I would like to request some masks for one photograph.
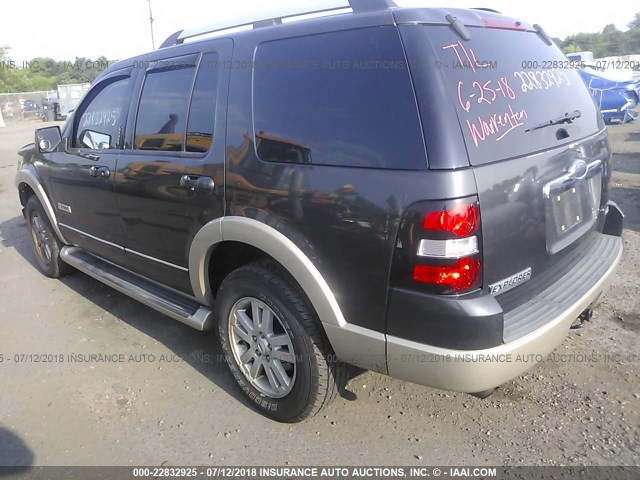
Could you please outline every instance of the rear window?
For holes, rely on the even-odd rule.
[[[548,46],[537,33],[502,29],[470,28],[471,41],[463,41],[450,26],[402,26],[402,34],[407,46],[411,68],[435,68],[445,78],[446,101],[455,105],[471,163],[475,165],[525,155],[575,141],[598,131],[599,126],[597,109],[577,70],[579,62],[570,62],[555,45]],[[576,110],[580,111],[581,117],[572,122],[528,131],[527,130]],[[418,49],[429,49],[431,53],[427,57]],[[416,88],[429,89],[430,85],[420,85]],[[423,58],[430,58],[426,65]],[[563,127],[567,132],[558,132]]]
[[[397,29],[392,26],[343,31],[274,41],[260,45],[257,51],[254,75],[254,112],[256,147],[260,159],[265,161],[358,167],[398,169],[426,169],[426,156],[417,107],[405,58]]]

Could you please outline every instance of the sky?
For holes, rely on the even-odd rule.
[[[51,57],[57,60],[74,60],[76,56],[94,58],[103,55],[112,60],[128,58],[152,50],[149,22],[149,5],[147,0],[55,0],[4,0],[0,9],[0,46],[11,47],[10,56],[19,63],[37,56]],[[540,24],[550,36],[563,39],[572,34],[582,32],[599,32],[608,24],[612,23],[622,30],[626,30],[628,24],[640,9],[638,0],[616,0],[610,9],[592,8],[584,2],[560,0],[509,1],[505,0],[449,0],[437,2],[426,0],[395,0],[401,6],[461,7],[480,6],[495,9],[510,16]],[[347,3],[347,0],[207,0],[151,0],[153,14],[156,49],[168,35],[175,31],[252,12],[264,11],[274,4],[295,6],[334,3]]]

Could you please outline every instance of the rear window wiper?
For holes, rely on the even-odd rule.
[[[572,112],[567,113],[562,116],[540,124],[525,130],[527,132],[544,128],[549,126],[562,124],[567,123],[571,123],[582,116],[581,110],[576,110]]]

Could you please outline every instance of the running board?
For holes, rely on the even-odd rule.
[[[103,283],[160,312],[197,330],[202,331],[212,328],[214,323],[212,310],[179,294],[122,269],[87,252],[78,247],[70,246],[64,246],[60,252],[61,259],[70,265]]]

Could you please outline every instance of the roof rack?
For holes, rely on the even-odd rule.
[[[342,11],[349,8],[355,13],[375,11],[397,7],[393,0],[315,0],[306,7],[278,6],[274,6],[267,12],[260,14],[248,12],[234,18],[217,21],[204,27],[193,28],[181,30],[169,36],[159,48],[164,48],[181,44],[186,40],[195,37],[240,27],[250,26],[255,29],[282,24],[282,20],[287,18],[312,15],[316,14],[321,15],[326,13]]]

